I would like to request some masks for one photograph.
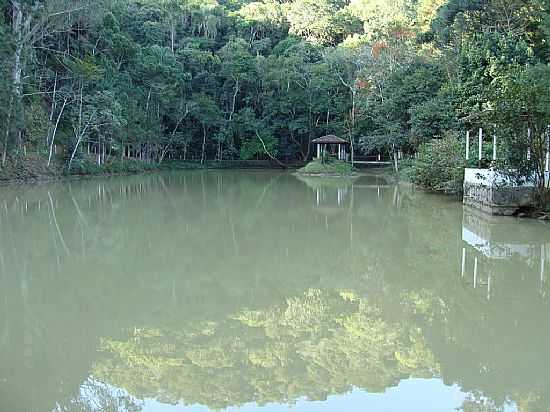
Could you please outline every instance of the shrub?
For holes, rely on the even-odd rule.
[[[90,175],[113,174],[138,173],[150,170],[154,170],[158,168],[158,165],[150,163],[146,163],[138,160],[126,159],[124,161],[116,160],[112,161],[100,166],[94,161],[87,159],[75,159],[71,165],[71,169],[64,171],[68,174],[73,175]]]
[[[418,157],[413,161],[410,170],[410,177],[412,182],[420,186],[431,190],[442,191],[450,193],[458,193],[462,191],[463,187],[465,158],[462,145],[459,139],[454,135],[448,135],[443,138],[419,145]]]
[[[343,176],[353,174],[354,170],[350,163],[344,161],[333,159],[325,159],[324,163],[318,160],[315,160],[309,163],[304,167],[298,170],[298,173],[309,175],[334,175]]]

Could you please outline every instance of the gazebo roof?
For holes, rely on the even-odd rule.
[[[348,144],[350,143],[346,140],[341,138],[334,135],[329,135],[325,136],[312,140],[313,145],[314,144]]]

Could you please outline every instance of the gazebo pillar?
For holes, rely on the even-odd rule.
[[[339,160],[346,160],[348,155],[347,154],[347,147],[350,143],[345,140],[333,135],[328,135],[323,137],[312,140],[312,144],[317,145],[317,159],[322,159],[327,153],[327,148],[331,154],[335,150],[335,157]]]

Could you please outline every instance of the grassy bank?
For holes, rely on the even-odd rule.
[[[74,162],[70,170],[66,167],[66,162],[61,159],[52,159],[50,166],[45,158],[37,156],[23,159],[11,159],[6,162],[5,166],[0,168],[0,182],[4,183],[17,182],[33,182],[40,181],[55,180],[72,176],[92,176],[142,173],[149,171],[160,170],[158,165],[143,162],[134,160],[114,160],[100,166],[94,162],[87,160],[78,160]]]
[[[6,183],[9,182],[18,182],[48,180],[56,179],[63,175],[63,165],[58,161],[55,158],[50,165],[47,164],[47,160],[42,157],[37,156],[33,156],[22,159],[8,159],[3,167],[0,167],[0,182]]]
[[[355,170],[349,162],[333,159],[325,159],[324,161],[314,160],[306,165],[305,167],[301,168],[297,171],[298,174],[306,176],[350,176],[355,174]]]
[[[102,176],[132,174],[160,171],[209,169],[281,169],[270,161],[259,160],[247,161],[232,160],[222,161],[207,161],[202,164],[197,161],[182,161],[178,160],[166,161],[161,164],[131,159],[113,159],[100,166],[93,159],[75,159],[69,171],[66,160],[61,158],[54,158],[49,166],[46,158],[38,155],[27,157],[23,159],[9,159],[4,167],[0,167],[0,183],[23,182],[32,182],[54,180],[70,177]],[[297,164],[290,167],[298,167],[302,164]]]

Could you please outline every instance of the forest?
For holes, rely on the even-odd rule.
[[[499,134],[503,162],[531,170],[544,167],[550,111],[550,0],[95,0],[0,0],[0,54],[2,61],[0,76],[1,170],[34,164],[46,171],[51,168],[78,173],[119,163],[138,168],[171,160],[202,162],[227,160],[274,159],[281,162],[305,161],[313,156],[310,140],[330,133],[349,139],[357,156],[381,153],[385,157],[420,157],[430,165],[434,142],[450,163],[461,159],[466,131],[484,127],[488,134]],[[526,162],[525,152],[533,153]]]

